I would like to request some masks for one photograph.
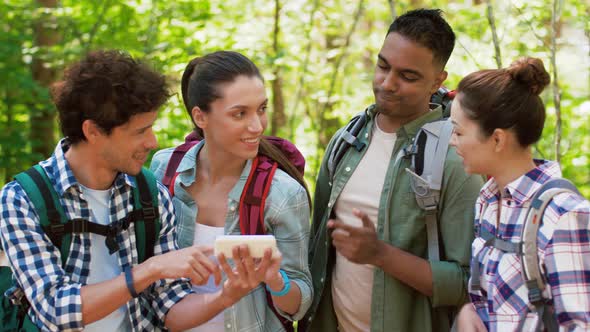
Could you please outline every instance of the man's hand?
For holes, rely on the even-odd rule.
[[[221,273],[218,265],[213,262],[209,257],[214,253],[212,247],[198,246],[192,246],[179,250],[171,251],[162,255],[157,255],[150,258],[150,270],[157,279],[166,279],[189,278],[193,284],[198,285],[206,284],[211,274],[215,275],[215,283],[218,284],[221,280]]]
[[[357,209],[353,209],[353,214],[362,220],[362,227],[355,227],[344,223],[335,219],[330,219],[327,224],[330,229],[333,229],[332,236],[333,244],[338,252],[352,262],[359,264],[371,264],[379,267],[380,251],[381,253],[385,244],[378,239],[375,227],[373,223],[369,218],[366,213],[362,212]]]

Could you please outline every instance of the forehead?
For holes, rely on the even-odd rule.
[[[213,104],[220,104],[229,107],[234,104],[246,105],[259,104],[266,100],[266,93],[264,84],[260,78],[256,76],[249,77],[245,76],[238,76],[234,81],[220,85],[219,87],[219,91],[221,98],[214,101]]]
[[[424,71],[430,69],[435,69],[434,58],[432,51],[416,42],[409,39],[395,32],[392,32],[386,36],[384,43],[379,53],[380,57],[390,65],[390,66],[402,69],[409,69],[419,71]]]

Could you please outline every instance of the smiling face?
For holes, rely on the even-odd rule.
[[[461,94],[459,94],[452,103],[451,118],[454,128],[450,144],[456,148],[457,153],[463,160],[463,166],[466,172],[470,174],[493,174],[498,162],[496,151],[496,142],[493,136],[486,137],[477,123],[468,117],[461,104]]]
[[[196,124],[203,130],[209,150],[220,151],[244,160],[251,159],[257,155],[261,137],[267,126],[266,110],[268,101],[262,80],[256,76],[250,77],[240,75],[233,82],[220,85],[217,90],[222,97],[212,101],[207,112],[200,110],[196,107],[193,111],[193,117]]]
[[[104,167],[116,172],[120,172],[132,175],[137,175],[146,161],[151,150],[157,148],[157,141],[152,129],[154,123],[157,118],[157,111],[140,113],[130,117],[129,121],[122,125],[113,128],[110,134],[99,133],[95,146],[100,158],[99,163],[104,164]]]
[[[393,31],[387,36],[379,53],[373,84],[376,105],[379,112],[389,117],[397,119],[403,124],[415,119],[429,110],[430,97],[440,86],[446,77],[446,73],[434,60],[433,53],[427,48]]]

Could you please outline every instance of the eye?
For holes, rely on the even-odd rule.
[[[236,119],[242,119],[244,117],[245,113],[245,111],[240,111],[233,113],[233,117]]]
[[[411,75],[406,74],[402,74],[400,77],[404,80],[408,82],[413,82],[418,81],[419,78],[415,76],[410,74]]]
[[[389,66],[381,62],[377,62],[377,67],[383,70],[388,70],[389,68]]]
[[[265,105],[261,107],[258,111],[259,114],[265,114],[267,111],[268,106],[266,105]]]

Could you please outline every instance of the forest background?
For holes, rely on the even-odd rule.
[[[475,70],[505,66],[520,56],[533,56],[542,58],[552,77],[552,84],[541,94],[549,112],[542,139],[535,147],[536,156],[560,161],[565,176],[573,181],[586,196],[590,196],[590,2],[586,0],[497,0],[435,1],[301,0],[192,0],[188,1],[136,0],[74,0],[4,0],[0,5],[0,186],[9,181],[14,175],[51,154],[60,136],[55,110],[48,91],[51,84],[60,78],[64,68],[90,50],[115,48],[124,50],[147,62],[171,78],[174,94],[160,111],[156,129],[160,147],[176,146],[191,129],[191,123],[180,98],[179,81],[186,63],[195,56],[222,49],[239,51],[252,59],[263,72],[270,101],[269,126],[267,133],[291,139],[302,151],[307,159],[306,178],[312,189],[326,144],[336,130],[373,101],[371,85],[376,58],[391,20],[407,10],[423,7],[440,7],[457,35],[457,43],[447,68],[450,75],[444,85],[453,89],[463,76]]]

